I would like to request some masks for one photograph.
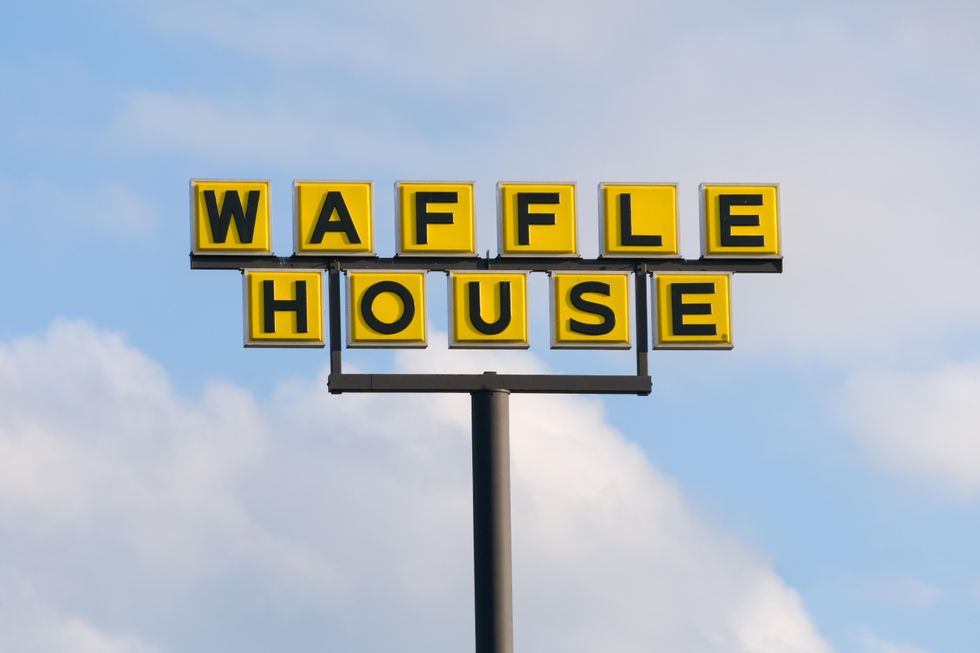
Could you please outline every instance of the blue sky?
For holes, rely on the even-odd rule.
[[[479,249],[495,249],[494,184],[500,180],[576,180],[583,253],[596,254],[595,187],[601,181],[677,181],[683,252],[697,256],[697,183],[708,181],[780,182],[786,274],[734,278],[734,351],[653,353],[654,394],[647,398],[514,400],[515,619],[518,650],[954,653],[976,650],[980,640],[980,316],[977,206],[980,12],[970,3],[585,3],[285,3],[120,1],[13,4],[0,25],[0,189],[5,299],[0,328],[0,646],[2,650],[155,653],[237,650],[466,650],[472,637],[466,398],[328,397],[322,351],[243,350],[239,276],[188,270],[188,179],[216,177],[271,179],[275,250],[290,251],[292,179],[374,179],[378,251],[392,253],[391,188],[396,179],[475,179]],[[447,351],[439,335],[426,353],[351,352],[348,360],[371,371],[485,369],[618,372],[629,368],[630,354],[547,350],[544,279],[533,279],[531,353],[502,356]],[[443,279],[431,276],[430,328],[445,331]]]

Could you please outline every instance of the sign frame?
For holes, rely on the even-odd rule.
[[[270,179],[241,179],[219,178],[191,178],[188,185],[190,216],[190,242],[192,255],[238,256],[275,257],[275,253],[271,224],[272,220],[271,211],[271,189],[272,183]],[[194,184],[203,182],[208,183],[263,183],[267,185],[267,208],[269,227],[268,239],[269,243],[269,251],[247,250],[240,249],[236,250],[231,249],[223,250],[200,250],[197,246],[196,238],[197,228],[196,221],[197,217]]]
[[[375,269],[352,268],[345,270],[345,290],[348,304],[346,313],[346,345],[348,349],[428,349],[428,303],[425,297],[427,291],[428,275],[429,270],[421,268],[407,268],[388,271],[389,274],[403,274],[407,273],[414,274],[418,273],[422,274],[423,284],[423,305],[421,310],[424,334],[424,339],[420,342],[401,343],[397,342],[381,345],[373,343],[367,344],[352,343],[353,327],[353,302],[351,284],[351,275],[359,273],[382,274],[386,272]]]
[[[529,257],[556,259],[566,259],[571,260],[582,259],[578,229],[578,186],[576,182],[562,181],[497,181],[495,192],[497,217],[497,256],[503,259]],[[574,205],[573,210],[573,236],[576,251],[572,253],[545,253],[537,252],[521,253],[505,253],[504,248],[504,218],[503,185],[525,185],[529,186],[548,185],[570,185],[572,189]]]
[[[776,182],[701,182],[698,186],[699,208],[699,218],[701,245],[700,251],[702,259],[743,259],[749,258],[756,259],[781,260],[783,256],[782,247],[782,234],[780,222],[781,210],[781,201],[780,184]],[[705,186],[756,187],[775,187],[776,207],[777,249],[776,253],[752,254],[742,252],[720,253],[708,254],[707,209],[705,202]]]
[[[604,271],[557,271],[548,273],[549,281],[549,310],[550,348],[554,350],[570,349],[575,350],[616,350],[627,351],[633,348],[633,336],[629,327],[633,324],[629,288],[630,272],[623,271],[602,270]],[[612,343],[606,344],[599,342],[594,344],[590,343],[586,344],[580,343],[558,344],[556,339],[557,335],[556,322],[557,308],[556,304],[557,298],[555,288],[555,276],[561,274],[570,275],[577,274],[594,276],[605,275],[625,276],[627,285],[626,298],[627,313],[626,317],[627,327],[627,343]],[[638,275],[642,273],[633,272]]]
[[[439,180],[395,180],[394,185],[394,203],[395,249],[397,256],[418,258],[433,257],[474,258],[478,257],[479,248],[477,242],[478,235],[476,217],[477,200],[476,195],[476,180],[457,180],[453,181]],[[402,227],[401,200],[399,184],[462,185],[468,185],[472,186],[473,202],[473,252],[401,252],[402,234]],[[418,271],[407,269],[403,271]]]
[[[326,347],[328,339],[329,320],[326,316],[327,305],[324,299],[325,284],[324,279],[324,271],[320,269],[298,267],[281,270],[273,270],[265,268],[247,268],[242,270],[243,309],[243,340],[245,348],[290,348],[321,349]],[[321,336],[319,341],[284,340],[280,341],[256,340],[250,337],[249,328],[250,324],[249,309],[250,304],[247,272],[280,272],[303,273],[316,273],[320,279],[320,316]]]
[[[702,276],[728,276],[728,300],[729,336],[727,343],[686,345],[682,343],[670,343],[664,344],[658,338],[659,324],[657,279],[658,273],[651,272],[650,294],[651,330],[650,336],[653,350],[694,351],[723,350],[732,350],[735,344],[734,331],[733,303],[731,299],[732,284],[734,273],[730,271],[719,271],[715,272],[697,271],[680,273],[674,272],[666,272],[662,274],[682,274],[693,277]]]
[[[515,345],[513,342],[489,340],[478,344],[457,341],[452,327],[454,323],[455,295],[453,291],[453,276],[456,272],[448,270],[446,276],[448,289],[447,316],[449,349],[500,349],[523,350],[529,349],[531,345],[531,336],[529,306],[529,272],[520,270],[482,270],[478,271],[459,271],[464,274],[475,274],[498,275],[507,274],[520,275],[524,277],[525,302],[524,307],[524,318],[527,331],[527,339],[525,343]]]
[[[642,258],[647,259],[666,260],[681,259],[680,248],[681,236],[680,213],[680,195],[678,182],[599,182],[597,188],[599,235],[598,244],[601,258],[614,258],[633,259]],[[603,193],[604,187],[624,186],[655,187],[672,186],[675,191],[675,224],[677,247],[678,252],[661,254],[640,252],[605,252],[606,223],[605,206]]]
[[[374,183],[370,180],[354,180],[294,179],[292,183],[293,213],[293,254],[297,256],[312,257],[335,256],[339,257],[376,256],[374,196]],[[369,200],[371,213],[371,250],[363,252],[335,250],[328,253],[320,251],[300,251],[299,247],[301,240],[299,212],[299,185],[303,183],[359,184],[367,184],[370,192]]]

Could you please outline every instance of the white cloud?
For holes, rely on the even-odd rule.
[[[0,650],[22,653],[154,653],[158,650],[133,637],[109,634],[96,628],[77,616],[56,613],[44,604],[24,579],[5,574],[0,577],[0,586],[3,590],[0,594]]]
[[[945,490],[969,496],[980,495],[980,404],[976,401],[980,393],[980,363],[954,363],[926,372],[882,372],[861,374],[854,377],[844,389],[844,407],[857,435],[874,461],[897,473],[926,480]]]
[[[198,399],[175,396],[161,369],[118,337],[78,323],[59,323],[45,335],[0,346],[0,532],[5,554],[0,559],[0,573],[25,580],[40,605],[75,638],[57,651],[141,652],[148,649],[191,651],[261,645],[294,630],[292,651],[353,648],[361,650],[454,650],[471,646],[472,624],[468,406],[465,396],[329,396],[321,380],[285,382],[267,404],[228,384],[213,384]],[[520,647],[575,652],[595,649],[823,653],[830,650],[811,625],[797,593],[784,585],[763,560],[692,512],[673,483],[650,465],[638,448],[605,423],[600,402],[589,400],[515,396],[512,401],[516,637]],[[27,614],[19,638],[44,651],[44,618]],[[516,356],[525,368],[539,366],[532,357]],[[401,365],[419,367],[409,354]],[[429,361],[448,355],[430,351]]]

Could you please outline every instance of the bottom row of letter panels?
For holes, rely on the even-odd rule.
[[[246,270],[244,276],[245,340],[246,347],[324,347],[322,271],[311,270],[273,271]],[[449,340],[453,348],[525,348],[529,346],[527,273],[517,272],[471,272],[449,274]],[[347,273],[347,325],[348,347],[425,347],[427,343],[426,306],[426,273],[419,271]],[[629,273],[551,273],[551,348],[629,348],[631,344]],[[653,297],[654,349],[676,349],[731,348],[730,274],[679,274],[655,274]]]

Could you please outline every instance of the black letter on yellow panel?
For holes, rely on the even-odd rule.
[[[361,240],[357,231],[350,213],[342,194],[340,191],[328,191],[326,195],[311,236],[311,244],[318,244],[322,243],[324,236],[327,232],[344,232],[350,244],[360,244]],[[336,212],[338,219],[330,222],[330,217]]]
[[[662,237],[659,235],[633,235],[632,229],[631,195],[627,193],[623,193],[619,195],[620,203],[621,244],[625,246],[662,246]]]
[[[684,315],[711,315],[711,305],[707,303],[683,303],[684,294],[713,294],[715,290],[715,283],[674,283],[670,286],[671,296],[671,309],[673,334],[684,336],[714,336],[717,332],[715,324],[687,324],[684,320]]]
[[[453,224],[453,216],[452,212],[428,212],[428,203],[458,203],[458,193],[454,191],[420,191],[415,193],[416,223],[416,243],[421,244],[427,244],[427,229],[429,224]]]
[[[397,282],[387,280],[376,283],[365,290],[361,298],[360,311],[365,323],[375,332],[385,335],[394,335],[404,330],[413,320],[415,313],[415,302],[409,290]],[[389,292],[395,295],[401,300],[403,307],[402,315],[395,321],[390,323],[382,322],[375,314],[373,310],[373,304],[376,298],[384,292]]]
[[[301,333],[308,333],[307,297],[306,286],[306,280],[298,280],[294,282],[294,298],[290,300],[279,300],[274,297],[274,280],[264,280],[262,284],[263,302],[263,328],[266,333],[275,333],[275,313],[280,312],[294,312],[296,316],[296,332]]]
[[[469,307],[469,318],[475,329],[484,335],[497,335],[503,332],[510,324],[512,318],[511,309],[511,282],[502,282],[498,284],[499,289],[500,315],[494,323],[487,323],[481,316],[480,283],[474,281],[467,284]]]
[[[545,204],[558,205],[561,199],[558,192],[517,192],[517,210],[518,244],[524,246],[529,245],[529,234],[531,225],[556,225],[556,217],[554,213],[529,213],[529,207],[533,204]]]
[[[260,197],[260,190],[248,190],[246,205],[244,211],[238,190],[229,190],[225,192],[222,205],[219,211],[215,190],[204,190],[204,197],[211,231],[214,241],[219,244],[226,242],[230,223],[234,220],[242,244],[252,244],[256,214]]]
[[[732,228],[741,226],[756,227],[760,225],[759,215],[731,215],[731,206],[763,206],[763,198],[762,194],[742,195],[723,194],[718,196],[721,231],[720,236],[720,241],[723,246],[760,247],[764,246],[765,240],[764,235],[732,235]]]
[[[610,296],[611,288],[609,284],[596,281],[589,281],[577,284],[571,288],[569,298],[570,302],[574,308],[580,311],[597,315],[604,319],[600,324],[588,324],[573,319],[569,319],[569,327],[571,331],[585,335],[596,336],[605,335],[611,332],[615,325],[615,315],[611,308],[605,305],[590,301],[582,297],[586,293],[593,293],[606,296]]]

